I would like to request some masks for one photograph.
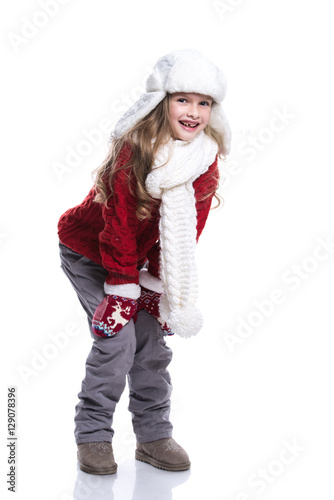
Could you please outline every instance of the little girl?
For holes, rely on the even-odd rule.
[[[61,266],[70,280],[87,315],[93,342],[86,364],[86,372],[76,409],[75,422],[75,436],[78,447],[78,459],[81,470],[94,474],[114,474],[117,468],[111,443],[113,435],[112,423],[114,411],[128,380],[133,427],[137,441],[136,458],[169,472],[190,469],[189,455],[172,439],[172,425],[169,419],[172,386],[167,368],[173,355],[165,340],[166,335],[178,334],[188,338],[201,330],[202,318],[196,307],[198,289],[195,256],[196,243],[204,227],[218,184],[217,158],[228,154],[230,146],[230,130],[221,105],[226,93],[226,81],[222,72],[199,52],[189,49],[173,52],[159,59],[146,83],[146,92],[119,120],[111,137],[110,153],[96,173],[95,185],[81,204],[65,212],[59,221],[58,230],[60,245]]]

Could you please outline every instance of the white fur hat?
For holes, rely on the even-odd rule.
[[[167,93],[184,92],[192,92],[207,95],[214,99],[211,112],[210,125],[224,137],[224,154],[226,155],[230,152],[231,131],[221,104],[226,94],[226,79],[222,71],[198,51],[191,49],[172,51],[158,60],[146,82],[146,92],[129,109],[120,119],[112,133],[112,137],[119,137],[128,131],[142,119],[146,116],[163,100]]]

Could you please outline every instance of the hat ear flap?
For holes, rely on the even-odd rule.
[[[222,105],[217,103],[213,103],[211,111],[211,115],[209,125],[221,135],[223,136],[224,141],[224,149],[223,153],[226,157],[230,152],[231,146],[231,129],[230,127],[224,111]]]
[[[143,94],[125,113],[120,119],[117,123],[114,130],[111,135],[111,138],[118,138],[135,126],[139,121],[145,117],[163,100],[165,96],[165,92],[160,91],[156,92],[149,92]]]

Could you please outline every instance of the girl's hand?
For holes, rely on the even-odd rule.
[[[106,337],[111,337],[116,334],[129,322],[132,317],[136,320],[137,300],[130,299],[116,295],[107,295],[99,305],[95,311],[92,323],[92,327],[93,331],[97,336],[105,338]]]
[[[138,304],[137,311],[144,310],[148,312],[158,320],[163,331],[164,335],[172,335],[174,334],[171,330],[166,323],[163,323],[160,317],[159,307],[160,299],[162,294],[148,289],[142,286],[141,287],[141,294],[138,300]]]

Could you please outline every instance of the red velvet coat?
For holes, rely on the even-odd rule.
[[[109,198],[107,206],[93,202],[96,192],[94,186],[82,203],[66,211],[61,217],[58,224],[58,233],[60,241],[65,245],[103,266],[109,274],[105,282],[112,284],[139,283],[139,273],[138,268],[149,260],[149,272],[155,276],[159,276],[159,201],[153,205],[151,218],[140,221],[136,218],[137,201],[135,196],[130,193],[127,174],[123,169],[115,173],[114,192],[113,196]],[[197,241],[205,225],[211,205],[212,195],[204,200],[201,199],[217,188],[218,180],[217,157],[215,161],[193,184],[195,192],[197,215]],[[119,159],[119,167],[123,165],[131,158],[131,152],[129,148],[124,148],[121,153]]]

